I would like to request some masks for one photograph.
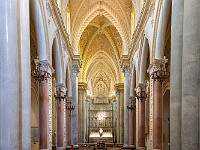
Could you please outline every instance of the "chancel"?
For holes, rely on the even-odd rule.
[[[0,150],[64,150],[72,148],[79,149],[98,149],[167,150],[200,150],[200,144],[200,66],[200,0],[0,0],[0,15],[1,19],[0,34]]]

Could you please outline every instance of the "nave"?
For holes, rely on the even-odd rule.
[[[0,150],[65,150],[73,145],[77,149],[92,149],[92,147],[83,148],[85,144],[95,145],[101,140],[105,142],[108,149],[166,150],[200,150],[200,105],[199,101],[200,56],[200,0],[194,0],[19,0],[1,0],[0,5],[1,14],[0,36]],[[118,145],[117,149],[111,145]]]

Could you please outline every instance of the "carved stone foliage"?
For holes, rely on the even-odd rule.
[[[153,63],[150,65],[148,70],[149,74],[152,79],[157,80],[161,82],[163,82],[169,75],[169,73],[166,68],[166,64],[168,61],[168,60],[164,58],[165,59],[155,59]]]

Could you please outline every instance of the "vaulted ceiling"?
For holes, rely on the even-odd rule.
[[[109,96],[113,93],[114,89],[114,84],[122,82],[123,76],[121,71],[120,60],[122,54],[127,53],[129,44],[131,37],[131,18],[133,11],[132,0],[70,0],[67,8],[70,13],[70,37],[72,46],[75,54],[79,54],[82,60],[82,64],[81,71],[79,77],[79,81],[88,83],[88,89],[93,96],[98,95],[102,95]]]

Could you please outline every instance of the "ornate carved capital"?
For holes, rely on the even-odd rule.
[[[130,71],[130,66],[131,65],[127,64],[123,66],[122,69],[123,73],[129,73]]]
[[[66,96],[66,90],[67,92],[65,85],[63,83],[59,83],[57,84],[56,85],[56,98],[62,98],[64,101],[64,99]]]
[[[127,109],[131,109],[132,110],[136,109],[136,102],[135,97],[131,96],[129,99],[129,106],[128,104]]]
[[[136,97],[138,98],[139,101],[139,99],[142,100],[147,98],[146,90],[147,84],[145,83],[139,83],[137,87],[135,89],[136,93]]]
[[[79,68],[78,64],[72,64],[72,69],[73,73],[75,73],[78,77],[79,70],[80,72],[80,66]]]
[[[40,82],[49,79],[47,78],[51,78],[52,73],[54,73],[54,71],[53,67],[49,64],[47,60],[41,60],[41,61],[38,59],[34,59],[34,61],[36,65],[36,67],[34,71],[33,72],[32,77],[36,79]]]
[[[70,112],[75,109],[75,107],[72,102],[72,97],[67,97],[66,108],[66,109],[70,111]]]
[[[166,64],[168,61],[168,60],[164,58],[165,59],[155,59],[153,63],[151,64],[150,65],[147,71],[152,79],[157,80],[160,82],[163,82],[169,75],[169,74],[166,69]]]

